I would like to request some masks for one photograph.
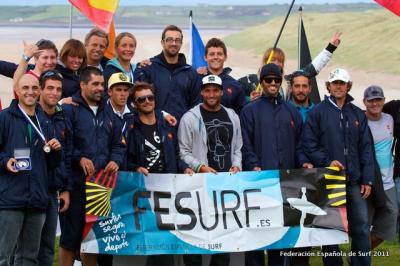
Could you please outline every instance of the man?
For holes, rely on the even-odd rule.
[[[299,112],[302,118],[303,123],[305,123],[307,119],[309,113],[315,106],[315,104],[311,102],[310,98],[311,90],[311,77],[309,73],[303,70],[298,70],[289,75],[291,97],[288,101],[288,103],[296,108]],[[334,265],[343,265],[343,259],[339,256],[331,256],[327,255],[322,257],[323,264],[327,266]],[[329,254],[340,253],[340,249],[338,245],[329,245],[327,246],[322,246],[322,252]],[[303,260],[308,262],[308,257]],[[312,248],[304,248],[304,250],[308,250]],[[292,262],[295,258],[292,258]]]
[[[76,252],[79,252],[85,223],[85,177],[93,175],[103,168],[105,175],[114,175],[118,170],[123,160],[125,151],[125,146],[121,140],[121,128],[115,120],[115,116],[110,114],[105,109],[105,104],[102,100],[102,95],[104,91],[104,79],[101,71],[95,67],[88,67],[82,71],[80,78],[81,91],[77,94],[73,95],[72,100],[79,105],[63,105],[67,119],[71,125],[72,131],[72,148],[71,174],[73,181],[73,187],[70,192],[71,200],[68,210],[60,216],[61,231],[60,246],[60,265],[73,265]],[[85,265],[96,265],[96,256],[91,254],[82,254],[82,260]]]
[[[354,100],[348,93],[352,85],[348,71],[338,68],[330,73],[326,88],[330,94],[310,112],[303,134],[303,149],[306,155],[316,167],[336,167],[346,170],[346,189],[347,217],[349,225],[349,234],[352,238],[351,251],[355,252],[356,256],[350,258],[352,265],[371,265],[370,249],[367,199],[370,194],[374,179],[374,160],[366,115],[350,101]]]
[[[282,73],[280,68],[276,65],[271,63],[263,66],[260,73],[261,85],[264,93],[260,98],[246,105],[243,109],[240,117],[242,126],[243,144],[242,152],[244,169],[250,171],[255,171],[277,169],[291,169],[299,167],[304,167],[309,168],[313,166],[307,162],[307,158],[303,155],[300,144],[300,140],[302,125],[302,120],[300,115],[294,107],[285,102],[279,91],[282,81]],[[264,253],[263,251],[246,252],[246,265],[265,265]],[[268,250],[268,265],[283,265],[286,257],[280,256],[280,250]]]
[[[221,105],[221,100],[223,96],[223,88],[221,78],[215,75],[208,75],[202,79],[201,94],[203,98],[203,103],[197,105],[191,109],[183,116],[179,126],[178,134],[180,153],[181,159],[192,169],[196,172],[205,173],[229,172],[236,173],[241,171],[241,153],[242,141],[239,118],[234,111]],[[210,265],[229,265],[230,260],[229,253],[224,254],[216,254],[212,255]],[[188,255],[183,257],[186,266],[193,266],[202,265],[201,255]]]
[[[397,197],[398,208],[400,209],[400,141],[400,100],[393,100],[384,104],[383,108],[383,112],[391,115],[394,121],[394,127],[393,131],[394,139],[394,148],[392,149],[394,156],[394,178]],[[400,240],[400,214],[398,218],[397,232]]]
[[[0,158],[2,169],[0,173],[0,186],[2,190],[0,201],[0,265],[8,265],[12,255],[15,254],[14,265],[37,265],[37,261],[42,229],[46,214],[45,212],[49,201],[48,192],[48,170],[57,167],[61,156],[61,146],[58,140],[54,138],[53,134],[44,128],[44,116],[37,104],[40,91],[38,80],[31,75],[24,74],[16,84],[16,93],[19,100],[13,100],[10,107],[0,112],[0,130],[1,134],[0,145]]]
[[[162,34],[161,43],[163,50],[160,54],[150,59],[151,64],[140,68],[136,68],[135,73],[135,80],[148,82],[154,85],[155,95],[156,109],[163,110],[169,113],[178,119],[180,119],[184,113],[200,101],[200,95],[199,91],[200,85],[200,78],[194,69],[186,63],[185,55],[179,52],[181,48],[183,39],[182,30],[176,26],[170,25],[165,28]]]
[[[238,115],[246,102],[245,94],[240,83],[228,74],[232,71],[228,66],[224,68],[224,64],[227,58],[227,49],[225,43],[221,40],[217,38],[211,38],[207,43],[205,47],[205,59],[208,65],[207,69],[205,69],[205,75],[201,75],[203,76],[211,74],[216,75],[220,77],[222,81],[223,90],[222,105],[226,107],[232,108]]]
[[[87,59],[87,65],[96,67],[102,71],[104,71],[108,59],[104,57],[105,51],[109,44],[107,33],[102,30],[98,28],[93,28],[85,37],[84,44],[86,49]]]
[[[311,102],[310,98],[311,88],[311,81],[310,74],[303,70],[298,70],[289,75],[290,81],[291,92],[291,97],[288,101],[288,103],[295,107],[301,115],[303,123],[305,123],[307,118],[308,114],[312,108],[314,108],[315,104]]]
[[[393,159],[392,155],[393,133],[393,118],[388,114],[382,112],[385,101],[384,93],[381,87],[373,85],[365,89],[363,102],[366,107],[366,115],[368,119],[368,124],[373,136],[376,159],[379,165],[382,180],[386,199],[386,203],[384,207],[376,208],[369,201],[369,215],[372,227],[370,238],[371,240],[371,249],[374,249],[385,240],[394,240],[396,233],[396,227],[398,212],[395,184],[393,178]]]
[[[66,154],[67,140],[69,133],[69,129],[65,120],[63,111],[57,103],[61,99],[62,91],[62,83],[63,77],[57,71],[52,70],[42,73],[39,80],[40,88],[40,98],[39,103],[45,114],[46,121],[43,126],[50,132],[55,132],[55,135],[60,142],[63,148],[63,154],[60,166],[53,170],[48,171],[51,178],[49,185],[49,202],[46,211],[46,219],[42,231],[40,247],[38,258],[39,265],[44,266],[49,266],[53,265],[55,250],[55,241],[58,218],[58,212],[63,212],[67,210],[69,206],[69,197],[70,183],[66,165],[69,165],[70,157]],[[58,202],[60,199],[60,207]]]
[[[192,174],[193,172],[183,161],[179,159],[179,152],[176,134],[176,130],[167,124],[160,112],[155,111],[155,97],[153,92],[153,88],[150,84],[143,82],[136,82],[133,88],[133,101],[138,111],[138,115],[134,117],[132,126],[129,132],[129,136],[127,141],[128,145],[128,152],[127,167],[129,171],[134,171],[142,173],[147,176],[150,173],[184,173]],[[149,256],[147,260],[147,266],[174,266],[173,255],[156,255],[154,256]]]

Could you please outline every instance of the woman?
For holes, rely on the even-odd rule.
[[[59,61],[56,68],[63,76],[63,89],[62,98],[70,97],[71,96],[80,90],[79,77],[81,70],[85,68],[87,63],[86,52],[85,48],[82,42],[78,40],[74,39],[69,39],[63,46],[60,52]]]
[[[133,73],[135,69],[135,65],[130,63],[135,53],[137,41],[133,34],[126,32],[122,32],[116,37],[115,42],[115,48],[116,56],[108,62],[105,69],[103,73],[105,81],[105,89],[108,90],[108,80],[112,74],[116,73],[121,72],[125,73],[130,79],[133,83]]]

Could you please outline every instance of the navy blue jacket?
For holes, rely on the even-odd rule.
[[[308,116],[307,122],[305,126],[302,139],[303,149],[305,153],[315,167],[328,167],[333,160],[337,160],[344,165],[349,180],[365,184],[372,184],[374,180],[374,160],[371,139],[369,135],[367,119],[363,111],[350,102],[354,99],[349,94],[342,109],[338,108],[334,98],[326,96],[324,100],[319,104],[315,106]]]
[[[12,78],[13,78],[15,72],[18,67],[18,65],[14,63],[6,61],[0,60],[0,74],[7,77]],[[35,65],[31,64],[29,64],[27,70],[34,69]]]
[[[106,102],[101,103],[96,115],[89,106],[80,94],[76,94],[71,97],[74,102],[79,104],[78,106],[70,105],[62,105],[72,129],[72,152],[71,169],[74,186],[83,187],[85,180],[84,173],[79,164],[81,158],[85,157],[89,159],[93,162],[96,172],[104,168],[111,161],[115,161],[119,166],[123,162],[124,154],[126,151],[126,146],[121,140],[121,129],[116,121],[115,115],[111,115],[106,109]]]
[[[178,66],[171,71],[167,63],[163,59],[163,55],[159,55],[150,59],[152,64],[144,67],[135,69],[135,81],[145,81],[154,85],[156,101],[156,109],[166,111],[178,119],[182,117],[184,113],[201,101],[200,90],[201,82],[200,77],[197,73],[191,66],[187,64],[183,54],[179,54]]]
[[[243,144],[242,153],[244,170],[253,170],[254,167],[261,167],[262,170],[281,169],[291,169],[302,166],[302,164],[308,161],[302,152],[300,143],[302,126],[302,119],[298,111],[292,106],[285,102],[280,95],[276,98],[272,98],[264,95],[258,99],[246,105],[243,109],[240,117],[242,130]]]
[[[48,186],[49,180],[48,170],[57,167],[61,159],[61,151],[56,152],[52,151],[47,155],[43,150],[44,142],[31,126],[19,108],[17,100],[13,100],[8,108],[0,112],[0,209],[14,209],[29,208],[46,210],[48,203]],[[9,159],[14,157],[14,150],[19,148],[25,148],[30,149],[30,154],[32,170],[26,171],[20,171],[17,173],[12,173],[7,170],[6,166]],[[48,132],[46,127],[42,127],[45,123],[45,115],[38,105],[35,111],[44,134],[47,139],[51,139],[55,136],[50,134],[53,132]]]
[[[179,156],[179,149],[176,129],[168,125],[168,124],[164,119],[161,112],[156,111],[157,129],[161,138],[165,163],[165,173],[183,173],[186,168],[188,168],[187,164],[182,161]],[[139,128],[140,121],[138,115],[133,116],[133,125],[129,128],[128,139],[128,156],[127,167],[129,171],[135,171],[139,167],[146,167],[148,163],[146,160],[146,154],[144,149],[145,139]]]
[[[246,103],[246,99],[245,92],[242,87],[241,83],[229,75],[232,69],[228,67],[226,67],[219,76],[222,81],[223,91],[224,93],[222,98],[221,103],[224,106],[232,109],[239,115],[242,109]],[[206,75],[209,75],[212,73],[208,72]],[[202,79],[205,75],[200,75]]]
[[[80,84],[79,80],[80,78],[78,73],[74,73],[72,70],[68,69],[60,64],[57,64],[55,69],[61,73],[63,77],[62,88],[62,98],[70,97],[76,93],[80,91]]]
[[[53,133],[62,146],[62,159],[58,168],[53,169],[49,169],[50,182],[49,185],[49,191],[53,193],[57,191],[61,192],[66,190],[70,191],[72,188],[71,173],[69,172],[71,168],[71,155],[68,153],[71,149],[67,147],[71,147],[71,126],[65,116],[65,114],[61,107],[62,106],[56,106],[56,112],[51,115],[45,114],[45,122],[43,127],[49,132],[53,132]]]

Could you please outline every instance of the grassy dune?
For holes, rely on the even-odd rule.
[[[304,13],[303,18],[308,40],[312,56],[315,56],[328,42],[333,32],[338,31],[342,32],[342,42],[335,56],[335,62],[346,66],[368,71],[400,74],[400,19],[384,9],[359,12],[323,13]],[[248,50],[257,55],[261,55],[266,48],[273,46],[276,37],[283,21],[283,17],[278,17],[265,24],[249,28],[239,33],[231,35],[225,38],[228,45],[239,49]],[[289,18],[278,45],[287,53],[287,57],[293,59],[297,58],[298,15],[295,11]]]

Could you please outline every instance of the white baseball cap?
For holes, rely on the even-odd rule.
[[[206,85],[213,84],[219,86],[222,90],[222,81],[220,77],[216,75],[206,75],[202,80],[202,87],[203,89]]]
[[[331,71],[329,75],[328,82],[338,81],[339,80],[344,82],[347,83],[350,81],[350,76],[348,72],[344,69],[340,68],[337,68],[332,71]]]

